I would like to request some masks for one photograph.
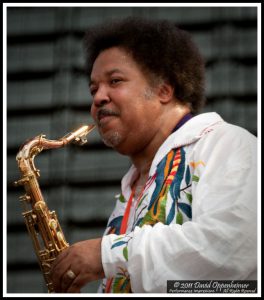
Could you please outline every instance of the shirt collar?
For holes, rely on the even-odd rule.
[[[182,126],[194,116],[190,113],[187,113],[177,124],[175,128],[174,128],[172,132],[174,132],[180,128]]]
[[[215,126],[215,124],[223,122],[223,119],[217,113],[213,112],[203,113],[193,117],[187,121],[169,136],[160,147],[157,152],[153,160],[152,165],[150,169],[150,177],[155,173],[156,167],[163,158],[171,149],[173,149],[191,144],[198,140],[202,137],[204,133],[211,129],[208,128]]]

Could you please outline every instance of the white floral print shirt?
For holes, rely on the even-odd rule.
[[[167,280],[201,280],[206,279],[223,280],[256,279],[257,261],[257,139],[246,130],[226,122],[215,112],[196,115],[168,137],[159,149],[152,163],[147,184],[140,199],[133,199],[126,233],[120,235],[120,228],[124,212],[131,193],[131,185],[138,173],[133,164],[122,180],[121,193],[117,198],[116,206],[110,217],[102,242],[102,262],[106,277],[99,288],[98,292],[123,293],[167,293]]]

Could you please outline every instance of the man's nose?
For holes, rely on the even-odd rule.
[[[107,88],[103,86],[100,86],[94,94],[93,97],[93,104],[97,107],[101,107],[110,102],[110,97],[108,93]]]

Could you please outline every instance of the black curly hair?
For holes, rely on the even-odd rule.
[[[167,82],[173,86],[176,99],[182,103],[189,104],[193,114],[197,113],[205,103],[204,89],[205,67],[204,61],[197,47],[193,41],[189,33],[177,27],[174,23],[167,20],[147,20],[133,17],[130,17],[116,21],[112,21],[95,26],[86,31],[84,38],[84,42],[86,59],[86,72],[88,77],[90,77],[94,61],[101,51],[117,46],[127,50],[152,82],[155,79],[161,79]]]

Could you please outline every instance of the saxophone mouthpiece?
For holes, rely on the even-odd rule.
[[[65,145],[72,142],[73,143],[80,145],[82,145],[86,143],[87,142],[87,138],[86,137],[95,127],[96,126],[92,124],[90,125],[84,125],[73,131],[69,133],[60,139],[61,140],[63,141],[64,145]]]

